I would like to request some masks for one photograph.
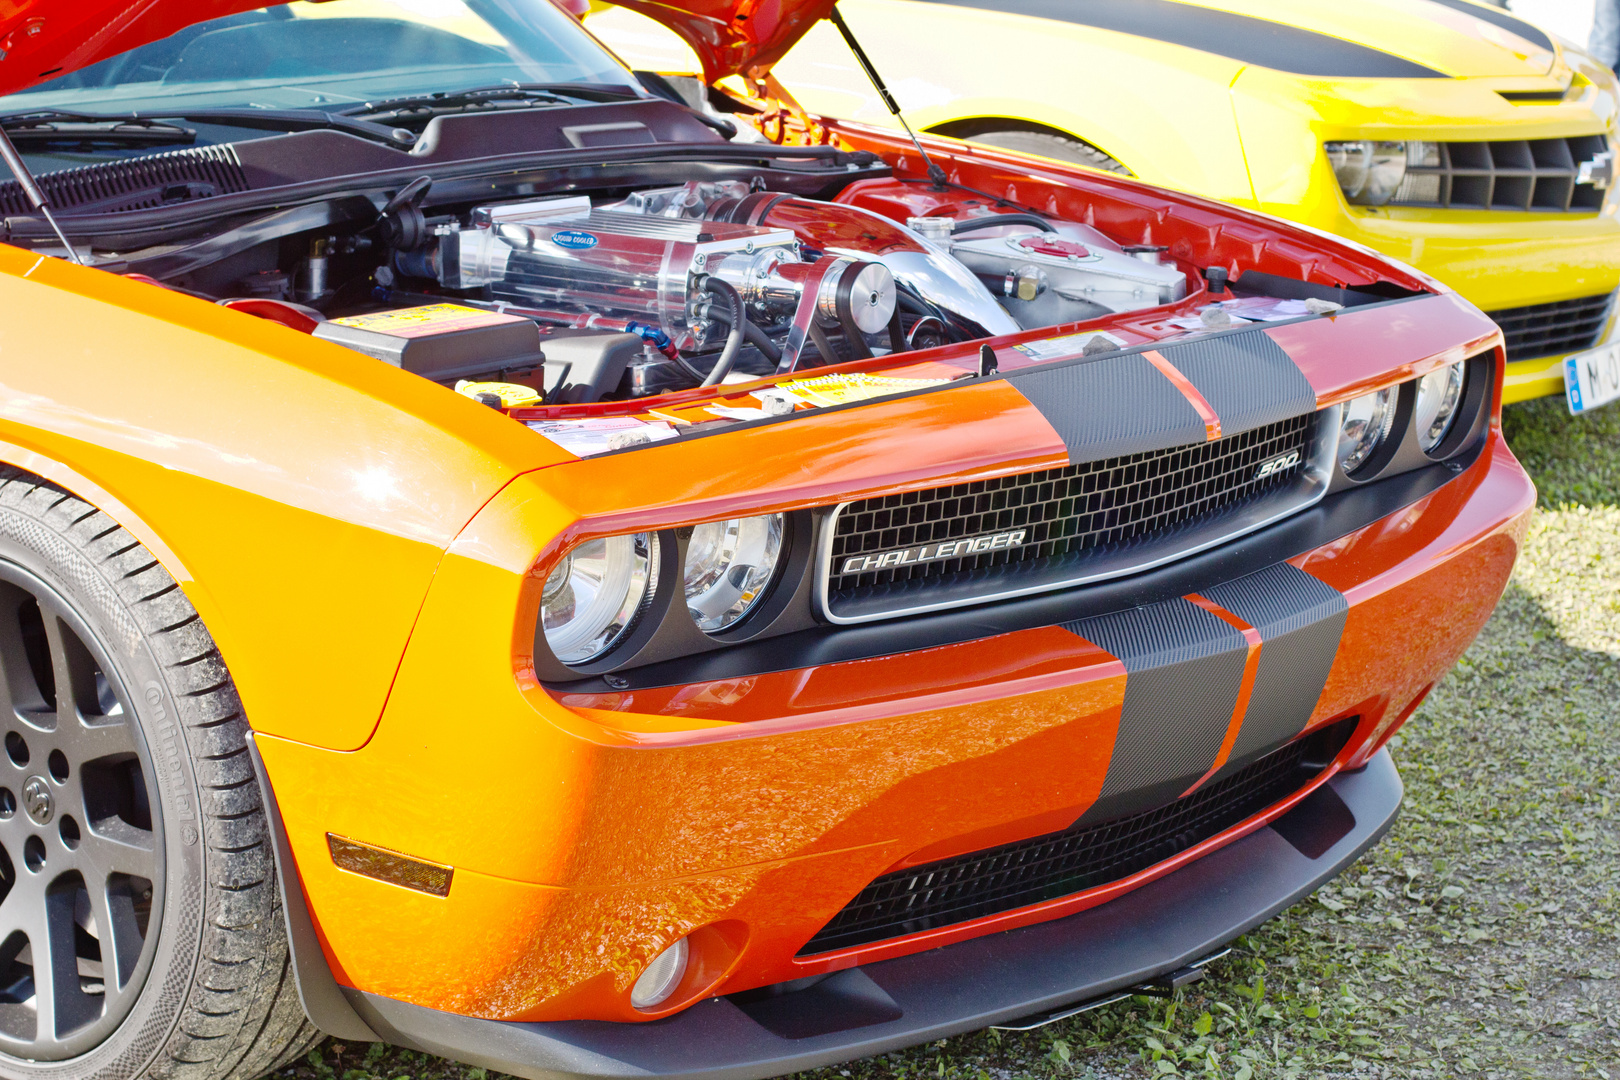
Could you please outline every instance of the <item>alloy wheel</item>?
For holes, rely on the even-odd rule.
[[[164,857],[162,823],[155,774],[129,695],[96,634],[56,589],[17,564],[0,561],[0,944],[0,1055],[39,1061],[74,1058],[101,1044],[130,1013],[151,967],[162,912]]]

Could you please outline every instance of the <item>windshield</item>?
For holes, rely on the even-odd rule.
[[[44,110],[162,117],[209,109],[313,109],[335,112],[362,102],[501,84],[589,84],[630,89],[635,79],[608,52],[548,0],[325,0],[278,5],[194,24],[179,33],[13,95],[0,96],[0,116]]]

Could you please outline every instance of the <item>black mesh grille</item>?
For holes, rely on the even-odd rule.
[[[827,595],[832,603],[880,588],[916,580],[958,578],[993,566],[1082,560],[1088,552],[1108,550],[1208,519],[1291,483],[1304,466],[1315,425],[1315,414],[1304,414],[1215,441],[959,485],[916,491],[851,503],[838,517],[832,542]],[[840,573],[849,557],[1017,529],[1029,530],[1022,547],[861,573]],[[1299,460],[1260,479],[1258,465],[1296,450]]]
[[[1390,204],[1470,209],[1595,213],[1600,209],[1605,192],[1595,184],[1590,165],[1583,183],[1581,167],[1609,149],[1606,137],[1597,134],[1562,138],[1468,142],[1408,142],[1407,147],[1407,171]]]
[[[247,177],[234,150],[229,146],[207,146],[41,174],[36,178],[54,210],[83,214],[145,209],[248,190]],[[0,183],[0,212],[20,216],[34,212],[19,184],[14,180]]]
[[[1487,313],[1503,329],[1508,362],[1527,360],[1579,351],[1595,346],[1609,317],[1612,294],[1496,311]]]
[[[828,952],[926,931],[1079,893],[1129,877],[1225,831],[1306,786],[1341,749],[1354,729],[1353,719],[1296,740],[1188,796],[1152,810],[910,868],[878,877],[854,898],[800,950],[799,956]]]

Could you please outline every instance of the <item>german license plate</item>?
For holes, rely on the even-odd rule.
[[[1592,410],[1620,398],[1620,341],[1567,357],[1564,363],[1564,378],[1568,408],[1573,415]]]

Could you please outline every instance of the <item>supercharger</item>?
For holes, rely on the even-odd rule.
[[[886,334],[895,318],[896,298],[893,275],[881,263],[835,255],[806,260],[791,230],[723,222],[658,216],[623,208],[592,206],[588,199],[572,197],[475,209],[469,227],[442,236],[438,261],[441,284],[456,289],[487,288],[494,299],[543,314],[577,315],[658,327],[680,351],[699,352],[730,336],[735,315],[723,302],[732,294],[741,302],[750,342],[769,351],[779,366],[791,370],[807,342],[835,329],[854,352],[871,355],[865,339]]]

